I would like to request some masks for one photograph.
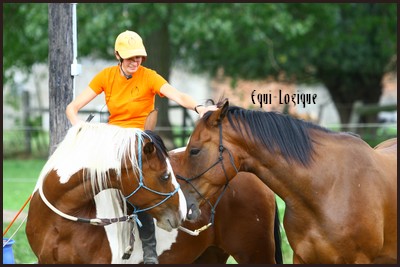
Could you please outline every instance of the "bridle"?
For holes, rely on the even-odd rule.
[[[223,154],[226,150],[228,153],[231,165],[233,166],[236,172],[235,176],[239,172],[235,165],[231,152],[223,145],[222,130],[222,125],[221,121],[218,122],[219,132],[219,155],[217,160],[210,166],[201,173],[188,178],[175,174],[176,178],[184,181],[190,185],[211,208],[211,215],[209,223],[201,228],[194,231],[191,231],[185,228],[179,228],[182,230],[190,234],[194,235],[198,235],[199,232],[204,230],[214,224],[214,219],[217,205],[218,205],[229,184],[230,179],[227,174],[223,160]],[[225,174],[226,182],[214,205],[212,205],[210,201],[202,194],[198,190],[193,184],[192,181],[199,178],[213,168],[219,164],[220,163]]]

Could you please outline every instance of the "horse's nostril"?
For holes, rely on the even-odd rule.
[[[192,203],[188,209],[187,215],[189,219],[193,216],[195,205],[193,204]]]

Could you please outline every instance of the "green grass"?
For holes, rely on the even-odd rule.
[[[33,191],[40,172],[46,161],[46,160],[31,159],[29,160],[3,160],[3,209],[10,210],[18,211],[22,207],[26,200],[30,195]]]
[[[3,177],[12,178],[28,178],[37,179],[38,176],[42,168],[46,162],[48,160],[44,159],[30,159],[22,160],[24,159],[19,160],[11,159],[3,159]]]
[[[290,246],[285,232],[283,226],[283,219],[285,208],[285,203],[280,197],[276,195],[277,205],[278,205],[280,221],[281,225],[281,233],[282,245],[283,263],[286,264],[292,264],[293,262],[293,252]]]
[[[3,160],[3,210],[9,210],[15,212],[15,215],[21,209],[25,202],[33,191],[39,174],[46,161],[46,160],[29,159],[31,160]],[[25,216],[20,215],[17,221],[14,222],[4,237],[11,238],[16,241],[15,242],[12,247],[16,264],[33,263],[37,261],[36,257],[30,248],[25,231],[25,223],[17,230]],[[10,224],[10,222],[3,222],[3,233]],[[24,210],[25,214],[27,213],[29,205],[27,205]]]
[[[15,262],[17,264],[25,264],[36,263],[37,259],[30,247],[26,236],[25,229],[25,222],[12,238],[16,242],[12,245]],[[16,221],[11,227],[5,237],[6,238],[11,238],[11,234],[13,234],[17,229],[20,225],[21,221]],[[10,222],[3,222],[3,232],[8,227],[9,223]]]

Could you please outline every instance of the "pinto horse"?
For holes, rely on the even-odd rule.
[[[171,167],[166,149],[160,138],[154,132],[137,129],[128,129],[106,124],[85,123],[81,125],[72,127],[44,166],[31,200],[26,227],[26,234],[31,247],[38,259],[38,263],[95,263],[112,262],[108,249],[107,238],[97,239],[98,234],[105,236],[104,226],[115,224],[119,230],[121,224],[126,225],[133,231],[138,220],[137,213],[147,211],[157,219],[157,226],[167,231],[180,226],[186,215],[186,200],[175,177]],[[117,232],[118,239],[111,246],[123,246],[124,250],[119,250],[115,258],[129,258],[132,251],[133,237],[127,232]],[[95,205],[95,196],[105,190],[112,190],[110,196],[104,206]],[[96,217],[103,209],[111,210],[110,207],[115,208],[105,217]],[[133,215],[127,215],[127,202],[133,207]]]
[[[176,176],[190,181],[203,196],[212,195],[236,175],[238,171],[252,172],[285,201],[286,206],[284,218],[284,226],[288,240],[293,250],[293,263],[397,263],[397,137],[385,142],[373,149],[359,137],[343,132],[337,133],[311,123],[277,113],[249,110],[233,106],[226,99],[217,104],[220,109],[206,114],[198,121],[187,145],[184,157],[180,161],[180,169]]]

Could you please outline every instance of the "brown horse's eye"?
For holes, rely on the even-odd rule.
[[[167,181],[170,177],[170,173],[165,173],[167,174],[165,174],[160,178],[164,181]]]
[[[194,148],[193,147],[190,151],[190,155],[197,155],[200,151],[200,149]]]

